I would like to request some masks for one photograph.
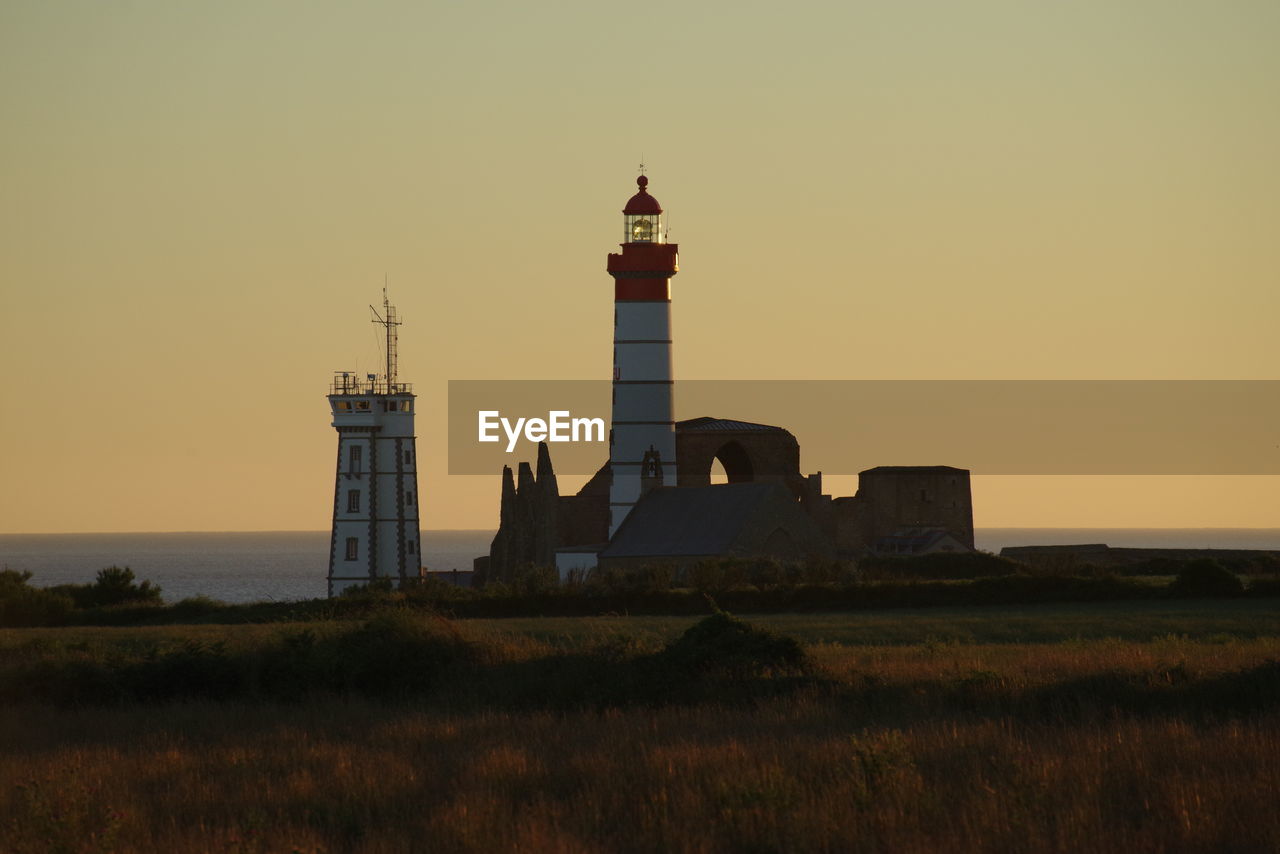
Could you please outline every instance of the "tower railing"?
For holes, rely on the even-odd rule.
[[[352,372],[335,372],[330,388],[329,395],[396,395],[413,394],[413,387],[412,383],[391,382],[384,376],[368,374],[362,376]]]

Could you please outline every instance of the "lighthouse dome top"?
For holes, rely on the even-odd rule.
[[[658,201],[647,192],[648,178],[642,174],[635,180],[640,190],[629,199],[623,211],[624,214],[662,214],[662,209]]]

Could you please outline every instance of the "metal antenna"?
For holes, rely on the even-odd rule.
[[[644,161],[643,154],[639,166],[639,170],[642,175],[645,174],[646,167]]]
[[[385,275],[384,273],[383,306],[383,315],[379,315],[378,311],[371,305],[369,306],[373,317],[373,322],[384,326],[386,338],[385,350],[386,366],[386,393],[392,394],[397,392],[396,384],[398,369],[398,356],[397,352],[398,334],[396,329],[402,322],[398,319],[396,308],[389,303]]]

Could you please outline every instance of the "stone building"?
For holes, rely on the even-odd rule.
[[[852,559],[869,554],[919,554],[935,551],[968,551],[975,547],[969,471],[946,466],[881,466],[861,472],[854,496],[833,497],[822,492],[822,474],[801,474],[800,445],[793,434],[781,427],[728,419],[704,417],[675,423],[678,479],[676,487],[649,485],[639,500],[612,540],[609,535],[610,467],[606,462],[575,495],[559,496],[547,446],[539,445],[536,475],[527,463],[521,463],[518,478],[504,468],[500,524],[489,555],[476,559],[476,583],[510,579],[522,566],[557,566],[563,571],[656,562],[686,566],[692,560],[716,556],[769,557],[791,560]],[[711,471],[717,460],[724,469],[729,484],[711,485]],[[725,489],[742,485],[757,487],[745,490]]]

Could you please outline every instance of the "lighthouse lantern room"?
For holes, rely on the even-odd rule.
[[[360,375],[351,371],[336,372],[328,397],[335,429],[339,434],[328,577],[328,596],[338,595],[349,587],[386,579],[397,585],[420,575],[419,493],[417,483],[414,420],[415,397],[411,385],[397,381],[397,328],[401,323],[384,290],[383,313],[371,307],[373,322],[385,327],[385,373]]]

